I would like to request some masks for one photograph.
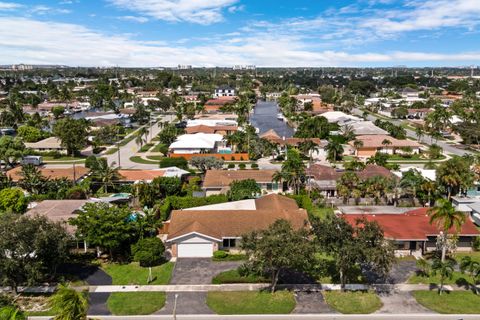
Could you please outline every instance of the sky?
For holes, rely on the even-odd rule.
[[[0,64],[60,64],[72,66],[103,66],[148,67],[190,65],[197,67],[252,65],[263,67],[325,67],[329,66],[370,67],[406,65],[411,67],[432,66],[466,66],[480,64],[480,0],[237,0],[0,0]]]

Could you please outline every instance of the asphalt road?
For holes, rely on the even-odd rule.
[[[466,150],[462,150],[457,148],[442,141],[435,142],[430,136],[424,135],[421,140],[421,142],[430,145],[435,143],[443,148],[444,152],[460,156],[467,154],[474,154],[471,152]],[[418,140],[417,134],[413,131],[409,129],[406,129],[407,136]],[[363,111],[357,108],[352,109],[352,113],[358,116],[363,116]],[[402,120],[392,119],[388,120],[396,125],[401,125]],[[378,118],[370,114],[367,116],[367,120],[374,121]]]
[[[176,319],[183,320],[198,320],[202,319],[225,320],[249,320],[253,319],[274,320],[282,319],[289,320],[378,320],[432,320],[480,320],[480,315],[451,315],[429,314],[407,314],[389,315],[379,314],[357,315],[349,315],[329,314],[315,315],[301,314],[297,315],[293,314],[283,315],[210,315],[177,315]],[[158,320],[175,319],[172,315],[152,315],[148,316],[90,316],[88,317],[102,320]],[[29,319],[42,320],[47,320],[51,317],[29,317]]]

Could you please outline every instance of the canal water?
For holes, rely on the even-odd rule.
[[[250,122],[252,126],[259,129],[259,134],[262,134],[266,132],[271,129],[275,130],[275,131],[280,137],[284,137],[288,138],[293,136],[294,130],[285,122],[281,120],[277,119],[277,115],[280,111],[277,103],[273,101],[258,101],[254,109],[254,113],[250,117]]]

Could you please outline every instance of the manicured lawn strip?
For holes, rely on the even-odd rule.
[[[207,306],[217,314],[290,314],[294,308],[296,303],[293,293],[288,291],[278,291],[274,293],[266,292],[261,292],[244,291],[240,292],[208,292],[207,297]]]
[[[124,146],[136,138],[134,134],[131,135],[124,139],[119,143],[120,146]]]
[[[27,316],[31,317],[38,316],[54,316],[55,314],[54,310],[52,309],[48,309],[50,310],[38,311],[27,311],[25,312]]]
[[[149,149],[153,147],[153,144],[152,143],[148,143],[144,145],[137,151],[143,153],[148,151]]]
[[[116,148],[111,148],[106,151],[105,153],[106,155],[110,155],[116,153],[118,150],[118,148],[114,147]]]
[[[323,294],[324,295],[326,302],[334,309],[341,313],[346,314],[368,314],[372,313],[376,311],[382,307],[382,303],[379,297],[375,293],[369,292],[359,292],[361,291],[354,292],[328,291]]]
[[[246,255],[242,254],[228,254],[227,256],[223,258],[218,258],[214,257],[213,256],[212,261],[218,262],[227,261],[242,261],[247,259]]]
[[[480,296],[468,291],[454,291],[440,295],[436,290],[431,291],[414,291],[413,295],[420,304],[427,308],[439,313],[446,314],[480,314]]]
[[[466,256],[470,256],[472,260],[476,261],[480,263],[480,251],[475,251],[477,252],[458,252],[454,255],[457,262],[460,263],[462,258]]]
[[[148,159],[155,161],[159,161],[164,158],[166,157],[162,156],[147,156],[147,160]]]
[[[112,277],[112,285],[147,285],[148,272],[148,268],[140,267],[138,263],[122,264],[105,264],[101,267]],[[154,281],[148,284],[155,285],[161,285],[168,284],[170,280],[174,266],[170,261],[166,263],[152,268],[152,273]]]
[[[240,283],[263,283],[268,282],[268,280],[255,276],[256,275],[241,276],[237,269],[232,270],[229,270],[221,273],[217,275],[212,279],[212,283],[215,284],[219,284]]]
[[[81,157],[63,156],[59,157],[47,156],[42,156],[43,160],[46,161],[79,161],[84,160],[87,158],[85,157]]]
[[[149,315],[160,309],[165,305],[166,295],[164,292],[113,292],[107,300],[108,309],[115,315]]]
[[[159,143],[150,151],[155,152],[162,152],[160,151],[163,147],[164,149],[165,144],[161,143]]]
[[[415,274],[414,274],[406,281],[410,284],[439,284],[440,282],[440,278],[437,274],[437,276],[433,276],[431,275],[427,277],[421,275]],[[445,279],[444,283],[447,284],[457,284],[461,285],[472,281],[472,279],[467,275],[457,271],[454,271],[451,279]]]
[[[132,156],[131,158],[130,156],[130,161],[142,164],[157,164],[158,166],[159,162],[157,161],[149,161],[139,156]]]

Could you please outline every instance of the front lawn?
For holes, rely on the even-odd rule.
[[[149,315],[160,309],[165,305],[166,295],[164,292],[115,292],[110,295],[107,301],[108,308],[113,315]]]
[[[424,276],[419,274],[413,274],[408,280],[409,285],[410,284],[433,284],[437,285],[440,283],[440,279],[439,275],[434,276],[432,275],[428,276]],[[445,279],[444,284],[455,284],[462,285],[471,282],[471,278],[467,275],[457,271],[454,271],[451,279]]]
[[[441,295],[440,296],[436,290],[432,291],[417,291],[413,292],[413,295],[420,304],[427,308],[439,313],[448,314],[480,314],[480,297],[469,291],[460,291],[446,292]]]
[[[295,307],[296,303],[293,293],[288,291],[278,291],[274,293],[266,292],[261,292],[244,291],[240,292],[208,292],[207,297],[207,306],[217,314],[290,314]]]
[[[369,314],[374,312],[381,308],[383,304],[380,299],[375,293],[369,292],[359,292],[361,291],[353,292],[328,291],[323,294],[328,305],[339,312],[345,314]]]
[[[112,277],[112,285],[147,285],[148,273],[148,268],[140,267],[138,263],[122,264],[105,264],[101,267]],[[168,262],[152,268],[153,281],[148,284],[155,285],[160,285],[169,284],[174,266],[173,262]]]
[[[217,275],[212,279],[212,283],[215,284],[220,284],[241,283],[263,283],[268,282],[267,280],[260,277],[254,276],[256,275],[241,276],[236,268],[233,270],[229,270],[221,273]]]
[[[151,148],[155,145],[151,143],[148,143],[144,145],[137,151],[141,153],[147,152]]]
[[[141,158],[143,157],[137,156],[132,156],[131,158],[130,156],[130,161],[137,163],[144,164],[152,164],[157,165],[160,163],[157,161],[151,161]]]
[[[471,257],[471,259],[480,263],[480,251],[477,251],[473,252],[456,252],[454,255],[454,257],[458,263],[460,263],[463,257],[467,256]]]

